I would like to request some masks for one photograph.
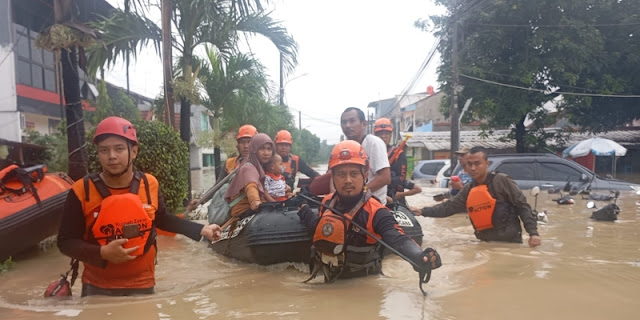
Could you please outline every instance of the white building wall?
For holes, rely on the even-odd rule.
[[[10,44],[0,46],[0,56],[5,60],[0,65],[0,138],[12,141],[21,142],[20,114],[17,110],[16,83],[15,80],[15,57]]]

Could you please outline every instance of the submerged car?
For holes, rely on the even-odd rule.
[[[450,161],[447,159],[442,159],[440,160],[423,160],[416,163],[411,177],[412,180],[422,180],[420,179],[428,180],[434,183],[444,180],[445,174],[449,169],[450,165]]]
[[[520,189],[530,189],[538,185],[541,189],[546,189],[550,188],[561,189],[569,182],[576,190],[612,190],[629,191],[637,189],[640,185],[620,180],[612,179],[604,179],[576,162],[552,154],[536,153],[523,153],[519,154],[501,154],[489,155],[489,171],[501,172],[510,176],[517,184]],[[455,175],[459,173],[461,169],[459,165],[453,171]],[[448,187],[448,177],[445,183],[440,184]]]

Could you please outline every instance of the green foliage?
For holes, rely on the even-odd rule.
[[[171,212],[177,212],[183,208],[183,201],[188,193],[187,176],[189,165],[189,154],[187,145],[180,138],[176,131],[162,123],[157,121],[136,121],[132,123],[136,127],[139,144],[138,156],[134,164],[136,169],[151,174],[157,178],[160,184],[160,190],[164,198],[167,209]],[[101,172],[101,167],[97,157],[95,145],[89,145],[87,150],[89,157],[89,167],[91,172]],[[92,136],[94,132],[89,132],[88,136]]]
[[[101,81],[98,81],[98,96],[96,102],[96,109],[94,113],[89,115],[88,119],[93,126],[95,126],[102,120],[110,116],[114,115],[114,110],[112,101],[107,92],[106,83],[103,78]]]
[[[142,120],[141,116],[140,111],[137,107],[134,100],[124,91],[118,90],[115,96],[111,97],[113,108],[113,115],[121,117],[127,119],[131,121],[138,121]]]
[[[41,134],[40,132],[33,130],[26,131],[26,137],[24,142],[45,147],[43,150],[35,150],[30,153],[25,155],[25,161],[30,162],[27,164],[46,164],[50,172],[68,172],[68,160],[66,127],[66,121],[61,121],[54,133],[47,135]]]
[[[240,107],[234,108],[227,108],[223,114],[222,130],[226,132],[232,132],[244,124],[251,124],[255,126],[259,132],[267,134],[273,138],[278,131],[284,129],[292,130],[293,116],[286,106],[276,105],[262,99],[252,99],[241,94],[230,98],[233,104]]]
[[[640,11],[640,7],[629,1],[544,0],[524,2],[516,0],[492,1],[482,6],[475,6],[473,0],[438,0],[437,3],[447,7],[449,14],[430,17],[437,34],[449,40],[442,42],[439,48],[442,60],[439,70],[439,79],[445,92],[451,92],[452,40],[459,43],[458,61],[461,90],[458,109],[468,98],[473,97],[473,103],[462,121],[484,120],[490,128],[512,128],[520,152],[542,148],[549,137],[540,127],[557,120],[539,107],[557,95],[518,89],[470,79],[464,75],[537,90],[589,93],[640,94],[640,39],[632,34]],[[638,104],[631,99],[592,98],[564,95],[565,101],[564,109],[570,120],[591,130],[609,129],[640,116],[640,108],[632,108]],[[534,119],[534,128],[524,128],[524,122],[527,116]],[[458,23],[460,38],[451,37],[454,23]],[[443,111],[448,115],[449,97],[443,103]],[[427,28],[425,21],[417,21],[417,26]],[[563,139],[562,135],[552,138]]]
[[[119,89],[113,98],[108,94],[105,81],[102,80],[98,82],[98,90],[99,94],[96,103],[96,111],[89,116],[90,123],[95,126],[104,119],[110,116],[118,116],[126,119],[130,121],[136,121],[141,120],[141,115],[133,99],[125,92]]]
[[[299,156],[306,161],[313,164],[317,161],[315,161],[321,146],[320,138],[316,136],[306,129],[299,130],[295,129],[291,130],[293,140],[292,153]]]
[[[0,273],[3,273],[9,271],[10,269],[14,264],[11,257],[10,257],[0,264]]]

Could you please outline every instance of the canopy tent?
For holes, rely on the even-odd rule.
[[[587,139],[573,144],[563,151],[563,157],[571,156],[573,158],[585,156],[592,153],[596,156],[613,156],[612,167],[613,178],[615,177],[616,169],[616,157],[622,156],[626,156],[627,149],[614,141],[603,138],[594,137],[594,138]]]

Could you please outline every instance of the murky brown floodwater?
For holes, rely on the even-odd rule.
[[[539,197],[538,208],[549,210],[549,224],[539,226],[544,245],[535,249],[516,244],[479,243],[472,234],[472,229],[465,215],[458,215],[445,219],[418,218],[425,233],[424,247],[430,246],[439,249],[445,266],[433,272],[433,279],[426,287],[430,295],[424,299],[417,286],[417,275],[408,264],[395,257],[387,258],[384,263],[385,276],[381,276],[339,281],[333,284],[302,284],[309,270],[303,265],[287,264],[265,267],[237,262],[215,254],[202,243],[196,243],[182,237],[159,239],[156,294],[152,296],[127,298],[98,297],[78,298],[80,285],[76,284],[73,298],[67,301],[45,300],[41,296],[47,284],[56,279],[57,274],[67,269],[68,260],[54,248],[19,260],[10,271],[0,275],[0,319],[210,319],[237,318],[260,319],[365,319],[374,318],[409,319],[637,319],[640,308],[640,210],[636,202],[640,197],[630,192],[622,195],[620,220],[614,223],[591,221],[583,199],[571,206],[560,206],[550,200],[555,196],[542,192]],[[433,203],[431,197],[442,189],[425,188],[425,193],[410,198],[411,205],[428,205]]]

